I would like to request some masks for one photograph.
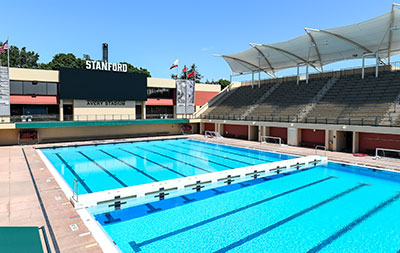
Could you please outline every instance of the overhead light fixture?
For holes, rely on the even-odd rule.
[[[390,27],[389,29],[393,31],[394,30],[399,30],[399,26],[397,25]]]

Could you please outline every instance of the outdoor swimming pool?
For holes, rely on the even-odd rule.
[[[290,159],[295,157],[286,155],[216,144],[184,139],[176,139],[172,140],[166,140],[94,145],[70,147],[49,148],[41,149],[43,153],[69,186],[72,190],[74,178],[79,182],[79,194],[93,193],[103,191],[179,178],[226,170],[260,164]]]
[[[99,206],[88,209],[120,249],[124,252],[261,252],[269,251],[278,252],[398,252],[400,248],[400,177],[396,173],[376,171],[367,168],[334,163],[330,163],[326,166],[318,166],[310,169],[297,171],[225,186],[163,200],[126,208],[104,212]]]

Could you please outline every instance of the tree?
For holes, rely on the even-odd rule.
[[[12,45],[9,48],[10,63],[10,67],[25,68],[38,68],[39,66],[38,62],[39,56],[39,54],[38,54],[33,51],[28,51],[27,52],[26,47],[22,47],[21,50],[17,47]],[[6,52],[0,55],[1,66],[7,66],[7,51],[4,51]]]
[[[85,68],[85,60],[76,57],[74,54],[70,53],[67,54],[63,53],[58,53],[60,54],[56,54],[50,62],[46,64],[44,63],[40,65],[40,68],[44,69],[53,70],[58,70],[63,67],[68,68]]]
[[[187,72],[190,73],[195,72],[195,76],[193,77],[189,77],[189,80],[195,80],[196,83],[200,83],[200,81],[203,77],[199,72],[196,65],[194,64],[192,64],[191,69]]]
[[[230,83],[230,81],[228,80],[223,79],[219,79],[218,84],[222,85],[221,86],[221,89],[223,89],[229,85]]]
[[[119,62],[122,64],[127,64],[127,72],[140,73],[146,74],[148,76],[146,77],[151,77],[151,75],[149,71],[145,68],[140,67],[138,68],[126,62]]]

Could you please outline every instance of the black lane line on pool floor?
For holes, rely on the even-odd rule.
[[[140,247],[157,241],[162,240],[167,238],[190,230],[204,225],[215,221],[234,214],[245,210],[259,205],[264,203],[292,193],[309,187],[329,180],[335,178],[333,175],[328,177],[324,178],[304,185],[275,195],[247,205],[219,215],[199,222],[189,226],[167,233],[142,242],[141,243],[137,243],[133,241],[129,243],[133,250],[137,252],[141,251]]]
[[[354,228],[372,216],[376,214],[383,209],[399,199],[400,197],[400,193],[397,193],[389,199],[381,203],[370,210],[363,215],[358,218],[350,223],[327,238],[319,243],[319,244],[308,251],[309,252],[311,253],[318,252],[329,245],[337,239],[348,232],[349,232]]]
[[[152,160],[142,156],[129,151],[122,148],[118,148],[121,150],[130,154],[138,157],[146,161],[148,161],[161,167],[170,171],[179,175],[183,177],[187,177],[187,176],[166,166],[163,165]]]
[[[153,153],[164,157],[178,162],[183,163],[187,165],[191,166],[200,170],[210,173],[212,171],[207,170],[197,166],[184,161],[179,160],[174,158],[158,152],[147,149],[140,147],[134,147],[140,149],[141,149],[145,151]]]
[[[179,148],[192,150],[196,152],[207,154],[209,155],[218,157],[229,160],[236,162],[242,163],[250,166],[256,165],[251,163],[250,163],[235,159],[226,157],[226,156],[219,155],[203,151],[194,149],[191,147],[184,147],[173,144],[169,144],[167,145],[173,146]]]
[[[229,245],[215,252],[221,253],[222,252],[226,252],[244,244],[262,235],[293,220],[318,208],[319,208],[331,202],[347,195],[364,187],[368,186],[367,184],[361,183],[353,187],[335,195],[329,198],[311,206],[300,211],[275,223],[264,228],[254,233],[249,235],[244,238]]]
[[[243,154],[243,156],[247,156],[246,157],[262,161],[271,162],[275,162],[267,159],[265,159],[252,156],[248,156],[247,154]],[[237,155],[239,154],[231,151],[227,151],[223,149],[216,149],[219,151],[232,154]],[[206,146],[194,144],[193,145],[191,141],[190,143],[192,144],[189,144],[195,146],[199,147],[206,148]],[[252,151],[265,152],[265,151],[252,150]],[[232,147],[236,148],[240,148],[238,147],[232,146]],[[215,145],[218,147],[221,147],[217,145]],[[243,152],[247,152],[245,151],[240,151]],[[223,146],[225,145],[220,145]],[[197,143],[196,141],[195,143]],[[212,144],[214,144],[213,142]],[[242,147],[241,149],[243,149]]]
[[[121,185],[124,187],[128,187],[128,185],[126,184],[113,174],[106,169],[91,158],[82,152],[80,151],[77,152],[79,153],[90,161],[105,172],[116,181]]]
[[[185,155],[191,157],[208,162],[216,164],[230,169],[234,169],[234,167],[228,166],[217,162],[200,157],[185,153],[174,150],[169,149],[165,147],[160,147],[156,145],[151,145],[153,146],[173,152]]]
[[[113,158],[130,167],[140,173],[156,182],[160,181],[158,180],[152,176],[143,171],[128,163],[107,152],[101,149],[100,150],[100,151]]]
[[[68,169],[74,176],[87,192],[87,193],[91,193],[93,192],[89,187],[84,181],[84,179],[82,179],[68,163],[65,159],[63,159],[59,153],[57,153],[55,154]]]

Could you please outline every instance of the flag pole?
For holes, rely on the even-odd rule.
[[[9,37],[7,37],[7,44],[8,42],[7,49],[7,56],[8,60],[7,58],[8,66],[8,75],[10,75],[9,71],[10,65],[10,61],[9,54],[10,48]]]
[[[179,64],[177,64],[177,73],[176,80],[178,80],[179,70]]]

